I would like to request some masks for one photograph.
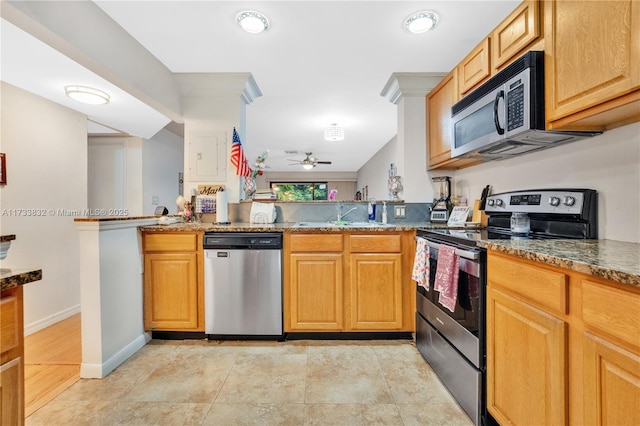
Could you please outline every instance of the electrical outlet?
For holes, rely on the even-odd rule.
[[[394,218],[397,219],[402,219],[406,218],[406,206],[404,205],[398,205],[394,206]]]

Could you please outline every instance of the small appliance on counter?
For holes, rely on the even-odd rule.
[[[430,221],[435,222],[447,222],[449,218],[452,209],[451,198],[451,182],[449,176],[442,176],[440,177],[433,177],[432,181],[437,184],[437,190],[438,198],[434,200],[432,210],[431,209]]]

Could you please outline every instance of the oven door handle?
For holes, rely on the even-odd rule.
[[[455,254],[463,258],[473,260],[478,260],[480,256],[481,255],[477,252],[470,251],[458,249],[456,247],[455,252]],[[415,237],[416,241],[420,238],[420,239],[424,239],[426,242],[427,246],[435,249],[439,249],[440,244],[434,243],[430,241],[420,237]]]

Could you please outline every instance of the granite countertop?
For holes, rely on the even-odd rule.
[[[488,249],[551,265],[556,266],[629,285],[640,287],[640,244],[636,243],[611,240],[484,240],[477,244]]]
[[[16,269],[0,268],[0,282],[2,291],[32,282],[42,280],[42,270]]]
[[[150,225],[139,227],[143,231],[184,232],[281,232],[285,231],[290,232],[318,232],[327,233],[357,231],[379,232],[402,231],[413,231],[419,228],[447,228],[446,223],[440,223],[436,224],[429,222],[403,223],[394,223],[385,225],[379,224],[379,226],[337,226],[323,225],[304,227],[298,227],[294,226],[296,222],[288,222],[268,224],[259,224],[235,222],[228,225],[221,225],[210,223],[178,223],[167,225]]]
[[[489,249],[556,266],[629,285],[640,287],[640,244],[636,243],[608,240],[479,240],[478,245]],[[331,233],[356,231],[375,232],[413,231],[419,228],[428,229],[442,229],[449,228],[446,223],[419,222],[413,223],[394,223],[389,226],[363,227],[324,226],[312,227],[295,227],[295,222],[268,224],[234,223],[227,225],[220,225],[209,223],[179,223],[168,225],[151,225],[139,227],[143,231],[186,232],[292,232],[300,233],[311,232]]]

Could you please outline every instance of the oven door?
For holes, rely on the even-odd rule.
[[[421,286],[417,286],[417,312],[425,319],[478,369],[484,368],[483,362],[484,352],[483,348],[484,334],[483,326],[484,316],[484,298],[485,288],[484,267],[485,257],[483,250],[456,249],[456,253],[460,258],[458,290],[457,303],[453,312],[439,303],[439,292],[433,290],[437,265],[439,243],[434,242],[426,238],[429,249],[430,276],[428,290]],[[471,284],[478,287],[478,297],[470,297],[469,290]]]

